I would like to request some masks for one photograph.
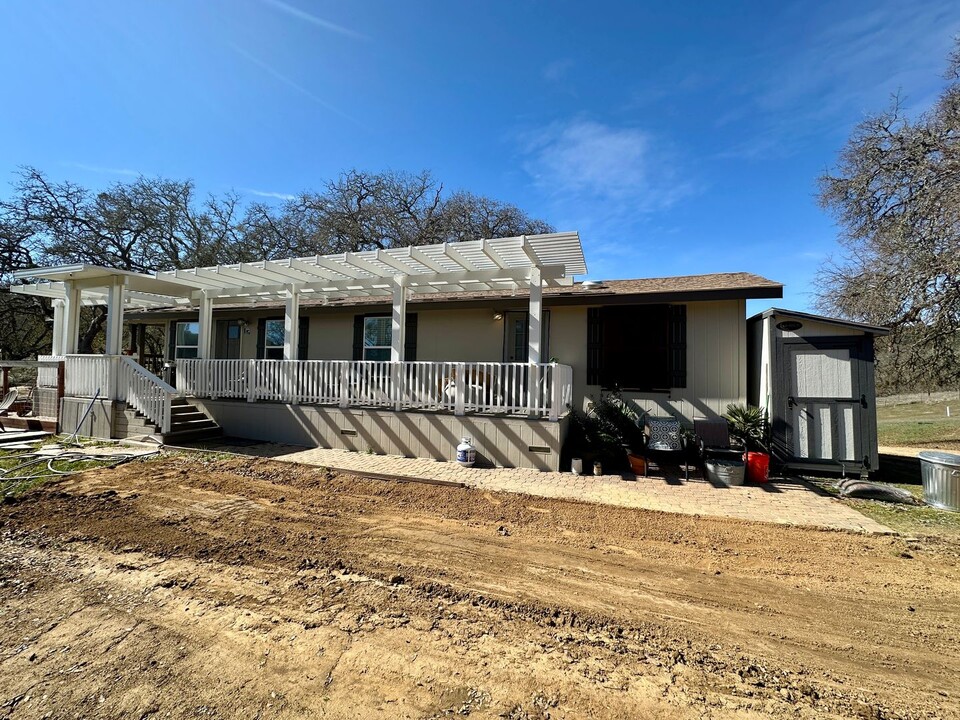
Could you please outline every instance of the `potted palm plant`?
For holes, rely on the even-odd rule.
[[[738,442],[743,449],[745,455],[747,479],[753,482],[767,482],[768,478],[770,456],[769,451],[770,425],[765,410],[752,406],[740,404],[730,404],[724,417],[727,421],[731,437]]]

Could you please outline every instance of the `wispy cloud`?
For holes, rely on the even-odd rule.
[[[120,176],[138,177],[144,174],[135,170],[124,168],[118,168],[99,166],[73,162],[65,162],[61,165],[99,174],[122,175]]]
[[[291,16],[321,28],[325,30],[356,39],[368,39],[362,34],[332,22],[324,19],[279,0],[261,0],[266,4]]]
[[[524,167],[539,187],[551,195],[562,200],[600,201],[606,204],[608,211],[651,212],[668,208],[693,190],[692,185],[679,177],[675,160],[669,157],[651,134],[639,128],[612,126],[589,120],[574,120],[564,123],[555,123],[527,135],[524,150],[527,157]]]
[[[558,59],[547,64],[542,71],[544,79],[553,83],[558,83],[564,80],[570,71],[574,66],[574,61],[568,58],[566,59]]]
[[[867,12],[859,12],[842,19],[826,14],[813,25],[823,27],[791,52],[784,53],[785,37],[771,36],[769,48],[759,56],[749,59],[749,66],[765,68],[764,75],[755,82],[741,85],[739,105],[721,116],[718,126],[749,122],[759,127],[753,139],[720,153],[720,157],[766,157],[796,153],[812,137],[834,128],[839,133],[847,132],[851,124],[864,115],[885,110],[892,94],[903,93],[906,97],[906,109],[914,114],[926,111],[938,95],[947,54],[960,25],[954,0],[935,0],[920,4],[881,0]],[[807,5],[797,5],[793,11],[809,22]],[[730,72],[728,76],[744,78],[745,72]]]
[[[279,192],[263,191],[250,188],[242,188],[243,191],[256,196],[266,198],[283,200],[287,201],[296,199],[295,195]]]
[[[358,121],[343,111],[327,102],[310,90],[282,73],[277,69],[234,44],[230,42],[229,47],[237,53],[283,84],[303,95],[330,111],[358,125]]]

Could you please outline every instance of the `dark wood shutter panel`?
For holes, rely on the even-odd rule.
[[[687,348],[686,305],[671,305],[670,310],[670,371],[672,388],[685,388],[687,377]]]
[[[417,331],[418,317],[416,313],[407,313],[405,321],[406,325],[406,329],[404,353],[404,357],[405,361],[414,362],[417,358]]]
[[[297,360],[307,360],[308,344],[309,322],[309,317],[300,317],[298,325],[298,337]]]
[[[176,344],[176,334],[178,321],[169,321],[168,351],[168,360],[175,360]],[[141,349],[141,354],[144,352]]]
[[[603,349],[603,330],[601,312],[601,308],[588,308],[587,313],[587,385],[601,385]]]
[[[256,352],[256,359],[262,359],[265,357],[265,339],[266,319],[261,317],[258,321]]]
[[[364,315],[355,315],[354,320],[353,351],[353,360],[363,360],[363,343],[364,321]]]

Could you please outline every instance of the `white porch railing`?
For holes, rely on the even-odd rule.
[[[126,402],[140,412],[165,433],[170,431],[172,401],[177,395],[176,389],[150,373],[131,358],[125,356],[69,355],[64,358],[65,394],[70,397],[95,397]]]
[[[56,388],[58,385],[58,369],[56,366],[48,365],[38,367],[37,381],[37,386],[45,388]],[[64,360],[64,356],[46,355],[38,355],[37,360],[41,362],[52,363],[57,363]]]
[[[288,403],[392,408],[397,410],[418,409],[449,411],[459,415],[469,412],[533,415],[556,420],[572,402],[572,367],[555,363],[534,365],[481,362],[413,362],[359,361],[210,360],[180,359],[177,363],[177,388],[179,393],[196,397],[245,399],[251,403],[262,400]]]

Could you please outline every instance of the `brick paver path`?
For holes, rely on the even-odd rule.
[[[207,448],[249,455],[268,456],[276,460],[335,468],[349,471],[451,482],[485,490],[511,492],[660,511],[874,533],[892,533],[891,529],[861,514],[839,500],[823,494],[801,480],[783,479],[760,485],[733,487],[716,487],[698,476],[686,481],[682,478],[657,476],[627,480],[618,475],[592,476],[514,468],[463,468],[455,463],[317,448],[313,449],[267,443],[234,445],[226,438],[224,443]]]

